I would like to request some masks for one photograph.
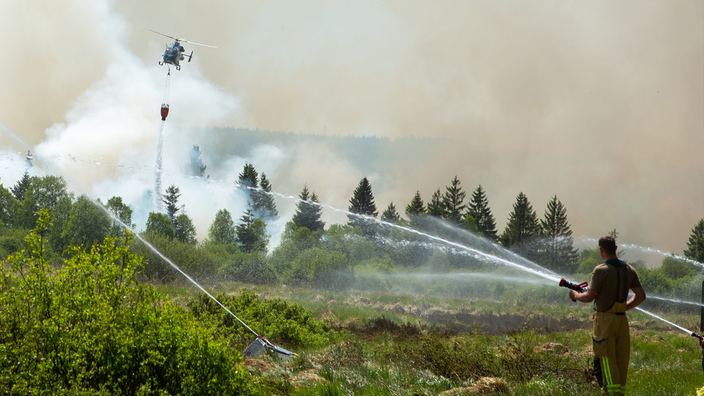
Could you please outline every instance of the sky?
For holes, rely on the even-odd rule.
[[[165,132],[163,185],[179,183],[184,203],[203,238],[218,208],[244,205],[227,187],[246,161],[265,171],[277,192],[295,197],[306,182],[326,204],[344,209],[361,177],[370,177],[381,210],[392,200],[401,210],[418,190],[426,201],[456,175],[469,193],[480,183],[486,191],[501,233],[518,192],[525,192],[540,217],[550,197],[557,196],[565,206],[575,237],[598,237],[615,228],[623,242],[681,254],[693,227],[704,215],[704,5],[699,1],[504,1],[500,2],[340,1],[137,1],[7,0],[0,3],[0,45],[5,60],[0,64],[0,184],[12,186],[24,171],[24,153],[31,149],[36,158],[33,173],[63,173],[74,191],[105,199],[120,194],[143,215],[150,210],[145,192],[153,184],[155,149],[160,128],[159,107],[166,99],[172,106]],[[177,152],[197,142],[205,146],[209,136],[175,132],[213,126],[253,128],[298,133],[398,138],[412,136],[451,139],[452,148],[433,152],[416,175],[366,174],[326,153],[323,146],[306,156],[299,148],[270,145],[252,148],[250,157],[228,157],[225,168],[209,169],[221,182],[204,186],[183,177]],[[165,95],[166,68],[157,64],[169,39],[146,29],[218,47],[214,49],[183,44],[195,57],[178,72],[172,70],[168,100]],[[282,216],[292,214],[293,205],[280,201]],[[301,158],[284,171],[283,158]]]

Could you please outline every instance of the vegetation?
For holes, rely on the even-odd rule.
[[[271,182],[248,163],[240,176],[240,186],[257,187],[244,190],[251,201],[237,223],[226,209],[220,210],[210,226],[207,239],[197,242],[193,223],[177,204],[180,192],[174,184],[165,192],[168,214],[152,212],[139,241],[132,241],[132,209],[116,196],[107,201],[105,211],[87,196],[74,197],[61,177],[24,177],[10,190],[0,185],[0,253],[3,257],[0,308],[0,393],[214,394],[437,394],[450,390],[456,394],[478,392],[521,395],[598,394],[586,363],[589,357],[589,307],[572,305],[564,291],[501,263],[501,259],[517,263],[515,252],[582,282],[602,260],[597,249],[574,250],[566,208],[554,195],[540,220],[524,193],[519,194],[505,231],[498,239],[485,191],[479,185],[468,202],[456,175],[442,195],[439,188],[426,206],[417,190],[402,219],[391,202],[382,215],[383,223],[352,216],[346,225],[322,223],[318,197],[304,186],[296,210],[277,247],[270,248],[266,222],[278,217],[278,211],[261,198],[270,197]],[[699,347],[686,335],[634,312],[634,339],[631,377],[633,394],[688,394],[701,385]],[[633,263],[648,294],[689,301],[701,292],[701,268],[698,264],[704,219],[694,227],[683,258],[668,255],[656,269]],[[245,362],[240,355],[255,335],[210,298],[195,291],[173,265],[207,288],[220,291],[216,298],[255,331],[301,355],[288,362],[265,356]],[[647,307],[689,328],[696,328],[698,307],[647,300]],[[378,216],[370,181],[364,177],[350,199],[350,211],[372,217]]]

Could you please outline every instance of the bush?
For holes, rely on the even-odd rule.
[[[222,269],[223,279],[253,284],[270,284],[278,282],[277,273],[267,261],[265,255],[259,252],[245,253],[239,252],[229,258],[229,263],[225,264]]]
[[[209,281],[218,275],[219,263],[219,257],[205,246],[193,245],[165,235],[147,232],[141,236],[157,250],[190,276],[201,281]],[[140,241],[132,245],[132,250],[137,254],[144,257],[146,261],[141,271],[141,275],[145,276],[149,281],[157,283],[168,283],[176,281],[185,281],[184,277],[156,252]]]
[[[230,349],[208,329],[204,328],[181,308],[159,297],[151,287],[137,283],[134,274],[142,260],[129,252],[129,235],[116,246],[115,239],[108,237],[102,245],[94,245],[91,254],[71,246],[70,257],[61,269],[53,270],[43,257],[45,240],[37,230],[46,229],[48,216],[45,211],[40,217],[37,227],[27,239],[32,253],[21,252],[9,258],[10,269],[2,269],[0,283],[0,394],[161,394],[254,394],[254,385],[241,364],[241,356]]]
[[[287,284],[299,286],[310,286],[322,288],[330,290],[341,290],[350,285],[353,275],[348,267],[346,258],[344,253],[336,251],[329,251],[318,248],[313,248],[304,251],[292,262],[290,268],[282,274],[282,281]]]
[[[264,336],[274,343],[281,343],[284,348],[307,347],[317,347],[322,346],[337,338],[337,333],[331,329],[323,322],[313,319],[313,313],[297,303],[290,303],[280,299],[270,300],[257,297],[255,294],[244,289],[239,296],[217,295],[217,299],[240,319],[252,327],[252,330]],[[204,323],[208,323],[213,327],[217,327],[226,338],[230,339],[233,346],[241,350],[247,347],[255,338],[253,334],[215,302],[206,295],[202,294],[188,302],[188,307],[195,317]]]

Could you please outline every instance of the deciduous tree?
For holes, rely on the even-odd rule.
[[[196,233],[196,229],[190,217],[187,214],[183,213],[174,218],[174,232],[175,238],[182,242],[190,244],[194,244],[197,242]]]
[[[111,235],[120,237],[124,235],[124,229],[123,224],[132,229],[135,229],[135,224],[131,224],[131,218],[133,211],[130,206],[124,204],[122,198],[117,196],[114,196],[108,200],[106,206],[112,215],[117,218],[120,222],[111,219],[112,223],[110,233]]]
[[[85,195],[81,195],[71,206],[69,218],[63,230],[63,237],[73,245],[83,245],[88,252],[93,245],[101,243],[109,233],[111,225],[110,219],[106,212],[100,208]]]
[[[209,229],[208,235],[208,239],[213,242],[220,244],[235,244],[236,242],[235,224],[230,213],[227,209],[220,209],[217,213],[214,220]]]
[[[160,213],[149,213],[148,220],[146,226],[145,232],[150,233],[154,233],[172,238],[175,236],[175,231],[172,222],[166,214]]]

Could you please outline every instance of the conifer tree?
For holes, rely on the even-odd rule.
[[[353,192],[353,196],[349,201],[351,204],[348,209],[351,213],[362,215],[375,218],[378,214],[374,199],[371,185],[367,178],[364,177]],[[373,221],[348,214],[348,225],[353,227],[360,226],[367,236],[373,232]]]
[[[243,170],[238,176],[237,189],[243,192],[247,196],[248,204],[252,207],[254,207],[257,194],[256,195],[259,182],[258,173],[252,164],[246,163],[244,166]]]
[[[175,219],[176,214],[180,209],[177,205],[178,199],[181,195],[180,193],[180,189],[174,185],[170,185],[166,190],[166,195],[162,198],[162,202],[166,205],[167,215],[172,222],[172,226]]]
[[[189,163],[187,169],[187,173],[191,176],[199,177],[203,177],[208,166],[204,164],[200,158],[201,152],[200,147],[194,144],[189,153]]]
[[[253,195],[255,200],[253,207],[254,213],[260,218],[266,222],[272,221],[278,218],[278,210],[277,210],[273,195],[270,194],[272,190],[271,183],[267,178],[265,173],[261,173],[260,185],[261,191],[254,191]]]
[[[25,171],[22,177],[11,189],[13,195],[17,201],[21,201],[24,199],[24,195],[30,185],[31,180],[27,170]]]
[[[382,214],[381,219],[382,220],[389,223],[394,223],[401,218],[397,211],[392,201],[387,208]]]
[[[217,212],[214,220],[209,229],[208,234],[208,239],[213,242],[220,244],[235,244],[236,242],[235,225],[230,212],[226,209],[222,209]]]
[[[687,243],[687,249],[684,250],[684,256],[689,259],[704,263],[704,219],[701,219],[693,229]]]
[[[478,234],[494,242],[497,241],[497,233],[495,219],[489,207],[486,195],[481,185],[479,185],[472,195],[470,201],[467,215],[473,217]]]
[[[318,205],[314,204],[319,202],[315,192],[311,195],[306,185],[305,185],[299,196],[300,200],[297,205],[297,209],[292,219],[292,221],[297,228],[304,227],[308,228],[311,231],[323,230],[325,223],[321,221],[321,216],[322,208]]]
[[[500,238],[500,242],[506,247],[508,247],[527,258],[535,258],[536,256],[533,244],[535,237],[540,235],[540,225],[538,221],[537,216],[526,196],[521,192],[517,197],[516,201],[513,206],[513,210],[509,215],[508,221],[504,231]]]
[[[405,211],[406,215],[410,218],[413,216],[421,215],[425,213],[425,205],[422,199],[419,191],[416,191],[415,195],[407,206],[406,205]]]
[[[439,188],[437,191],[433,193],[431,200],[427,205],[426,213],[429,215],[441,218],[444,217],[445,213],[441,193]]]
[[[254,217],[253,212],[248,208],[240,219],[240,223],[235,228],[237,243],[240,250],[247,253],[252,252],[259,252],[266,253],[269,240],[269,235],[266,234],[266,224],[260,219]]]
[[[456,224],[459,224],[464,216],[465,209],[467,205],[463,203],[466,196],[466,192],[462,190],[461,183],[456,175],[455,175],[449,187],[446,187],[446,190],[442,198],[442,205],[444,209],[444,218],[451,221]]]
[[[549,268],[559,273],[573,273],[577,268],[578,264],[578,250],[573,247],[573,243],[572,232],[567,219],[565,206],[554,196],[549,202],[543,218],[540,222],[543,237],[541,245],[543,251],[541,261]]]

